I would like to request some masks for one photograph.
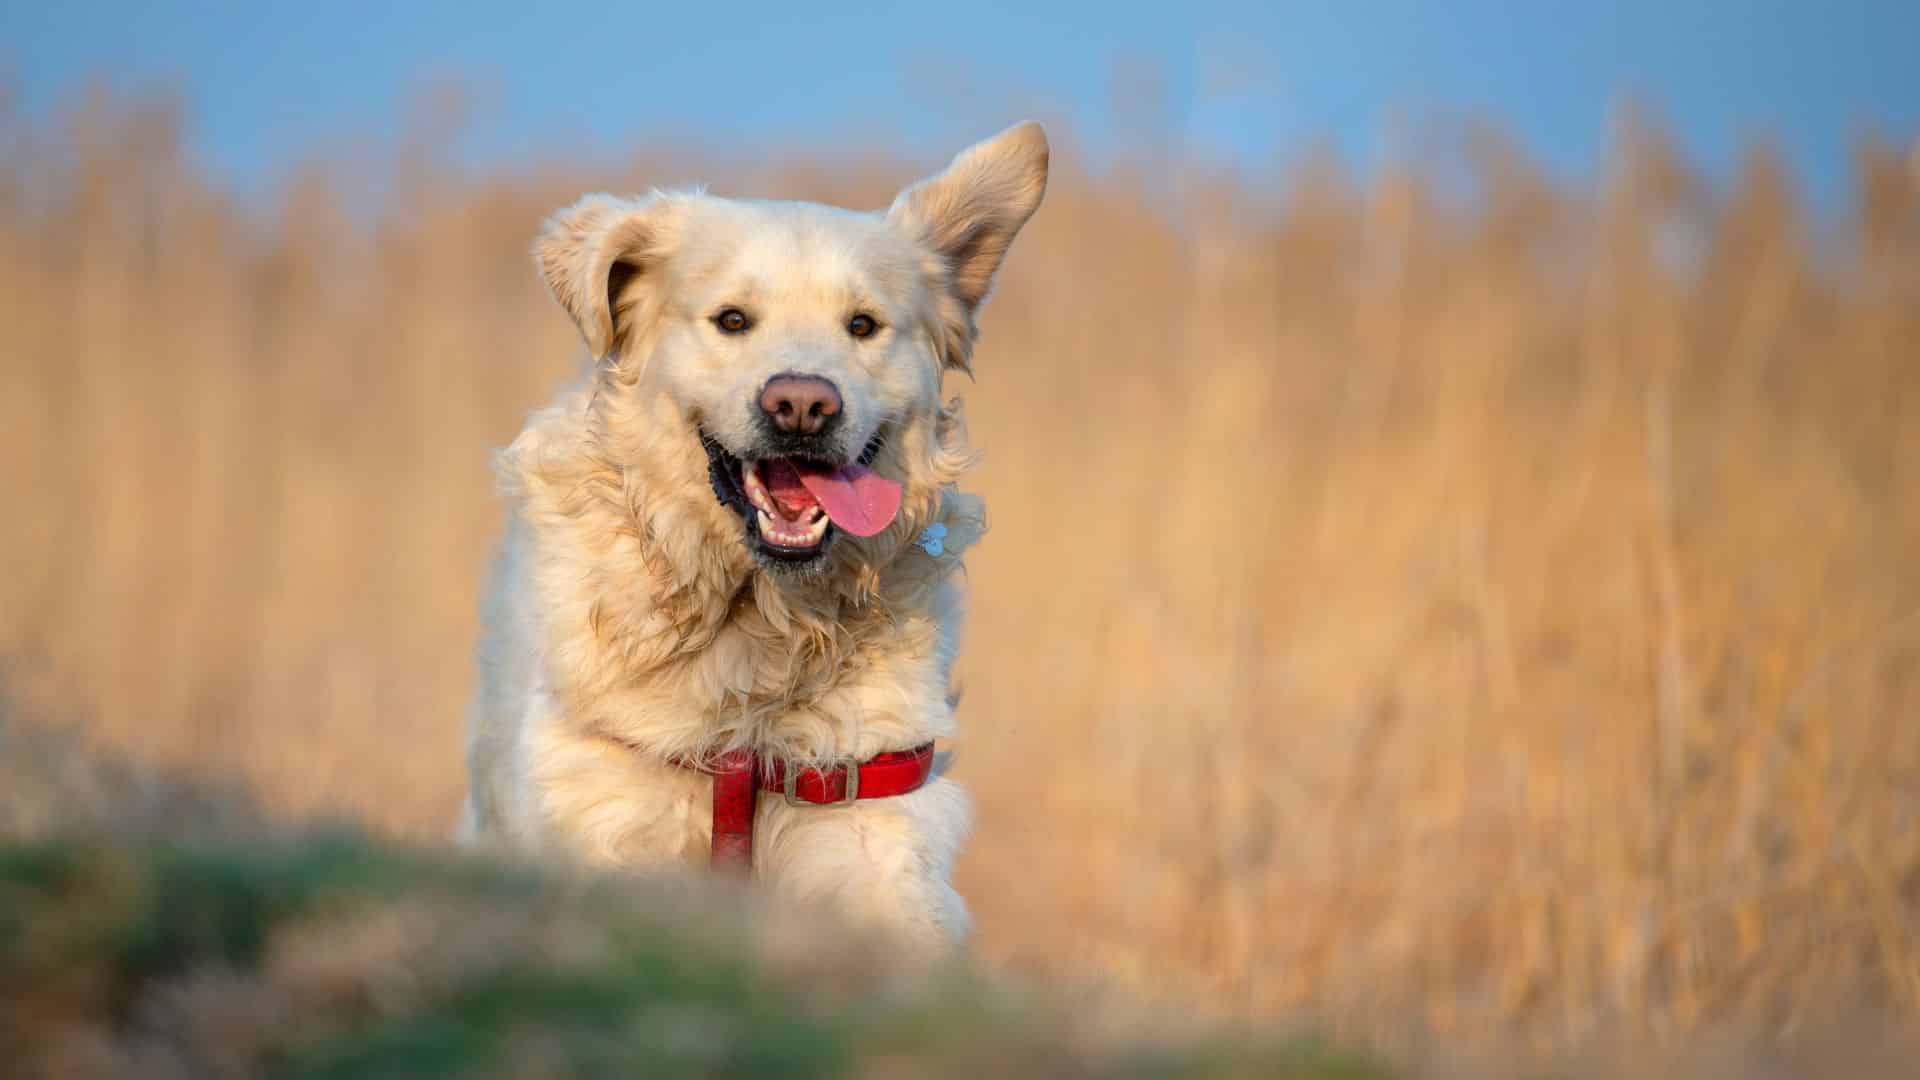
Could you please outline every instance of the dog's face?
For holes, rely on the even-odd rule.
[[[906,190],[885,213],[863,213],[812,204],[740,201],[695,194],[657,194],[634,201],[592,196],[552,219],[535,249],[541,273],[604,364],[600,378],[666,408],[635,411],[674,430],[629,433],[657,442],[699,443],[715,499],[739,519],[738,536],[764,568],[803,572],[820,567],[837,536],[873,537],[892,525],[929,449],[943,368],[968,366],[976,316],[1011,240],[1037,207],[1045,187],[1048,151],[1041,128],[1028,123],[972,148],[941,174]]]
[[[717,496],[743,517],[745,542],[766,562],[804,565],[819,559],[841,531],[867,537],[888,526],[899,507],[903,477],[888,477],[870,468],[888,434],[929,413],[938,400],[940,362],[919,331],[933,305],[916,245],[883,218],[803,204],[771,205],[712,200],[685,207],[685,226],[703,238],[680,262],[670,308],[663,313],[649,363],[659,364],[659,379],[700,428]]]

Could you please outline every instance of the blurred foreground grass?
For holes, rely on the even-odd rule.
[[[0,1029],[11,1049],[9,1075],[182,1077],[573,1076],[1114,1075],[1385,1076],[1359,1058],[1302,1046],[1265,1050],[1237,1042],[1208,1046],[1086,1040],[1016,996],[957,976],[909,990],[872,991],[857,966],[816,950],[804,965],[757,964],[731,921],[639,885],[563,886],[525,870],[387,850],[350,837],[322,836],[268,845],[46,841],[0,847]]]
[[[0,728],[0,921],[0,1047],[7,1077],[391,1077],[1176,1075],[1367,1079],[1387,1074],[1364,1059],[1305,1042],[1119,1037],[1051,1004],[959,970],[905,973],[877,947],[813,918],[797,924],[756,917],[749,897],[718,882],[595,877],[378,844],[348,829],[276,829],[251,814],[239,792],[210,792],[87,753],[65,738]]]

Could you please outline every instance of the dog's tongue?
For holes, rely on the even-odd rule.
[[[884,530],[896,516],[902,503],[902,486],[857,463],[836,469],[807,465],[797,465],[801,481],[836,526],[856,536],[870,537]]]

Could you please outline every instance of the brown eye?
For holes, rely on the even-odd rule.
[[[742,333],[751,327],[751,321],[745,313],[736,308],[730,308],[722,311],[712,319],[715,324],[723,333],[734,334]]]
[[[872,317],[865,314],[856,314],[848,321],[847,328],[849,333],[856,338],[867,338],[874,334],[880,326]]]

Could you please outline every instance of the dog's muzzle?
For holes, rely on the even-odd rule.
[[[746,526],[746,543],[758,558],[774,564],[809,564],[823,557],[836,534],[843,531],[862,537],[877,535],[897,517],[902,498],[902,485],[873,471],[870,466],[883,443],[877,434],[854,461],[842,463],[815,455],[821,439],[800,433],[766,440],[771,444],[751,457],[738,456],[704,431],[700,435],[710,464],[710,481],[720,502],[740,515]]]

